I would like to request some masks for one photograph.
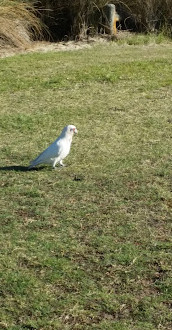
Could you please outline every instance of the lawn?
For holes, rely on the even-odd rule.
[[[172,205],[172,168],[171,164],[172,136],[172,43],[161,44],[131,45],[110,42],[95,44],[91,48],[75,51],[40,53],[18,55],[0,60],[0,98],[1,156],[0,173],[1,177],[0,240],[0,328],[10,330],[33,329],[115,329],[119,330],[160,329],[171,329],[172,279],[171,233]],[[75,124],[78,130],[78,135],[74,137],[70,154],[65,161],[67,167],[54,170],[47,166],[34,170],[27,171],[28,164],[56,138],[66,124]]]

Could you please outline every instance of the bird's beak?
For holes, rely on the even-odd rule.
[[[78,132],[76,128],[74,129],[74,133],[76,133],[77,135]]]

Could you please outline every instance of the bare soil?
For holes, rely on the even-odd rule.
[[[94,37],[89,37],[89,39],[84,39],[80,41],[52,42],[41,41],[31,42],[26,43],[26,46],[21,48],[19,47],[13,47],[10,45],[4,44],[0,44],[0,58],[12,56],[18,54],[23,54],[35,52],[43,52],[45,53],[51,51],[67,51],[72,50],[70,51],[86,48],[90,48],[93,44],[98,43],[106,42],[117,38],[118,39],[122,39],[128,37],[128,35],[133,35],[127,31],[119,31],[117,37],[115,36],[113,37],[109,35],[102,35]]]
[[[24,48],[20,48],[8,46],[2,47],[0,49],[0,58],[2,58],[12,56],[18,54],[23,54],[35,52],[41,52],[45,53],[51,51],[65,51],[72,50],[70,51],[91,47],[93,41],[80,41],[74,42],[76,41],[60,42],[50,42],[40,41],[38,42],[33,42],[29,44]]]

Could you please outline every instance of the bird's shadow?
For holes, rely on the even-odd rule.
[[[41,167],[29,169],[27,166],[17,166],[13,165],[15,166],[11,165],[13,166],[8,166],[0,167],[0,171],[9,171],[22,172],[35,171],[39,171],[43,169],[44,168],[43,166]]]

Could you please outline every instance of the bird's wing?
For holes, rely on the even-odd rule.
[[[56,158],[60,155],[61,149],[60,139],[59,141],[56,140],[36,158],[31,162],[31,165],[34,166],[38,165],[38,164],[46,162],[51,159]]]

